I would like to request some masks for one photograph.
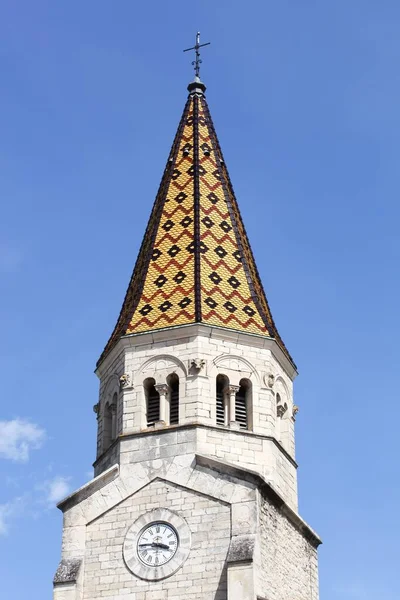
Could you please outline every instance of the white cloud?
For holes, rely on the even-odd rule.
[[[46,480],[40,484],[35,485],[32,489],[0,505],[0,537],[7,534],[13,521],[24,518],[38,518],[44,514],[46,514],[48,509],[55,507],[55,504],[67,495],[70,490],[70,477],[58,475],[52,479]]]
[[[16,498],[9,502],[0,505],[0,536],[8,534],[9,524],[12,519],[13,519],[23,515],[24,513],[25,502],[25,498],[21,496]]]
[[[45,431],[37,425],[26,420],[17,418],[17,419],[6,421],[0,421],[0,457],[16,461],[26,462],[29,458],[30,451],[41,447],[45,438]]]
[[[70,490],[70,484],[69,482],[70,478],[62,476],[57,476],[51,480],[46,482],[43,487],[46,492],[46,503],[52,506],[67,496]]]

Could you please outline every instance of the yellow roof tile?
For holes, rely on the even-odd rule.
[[[289,359],[293,362],[280,337],[273,320],[244,227],[204,94],[205,86],[190,84],[189,94],[134,269],[117,323],[99,361],[103,359],[120,337],[130,334],[152,331],[162,328],[195,323],[203,323],[275,338]]]

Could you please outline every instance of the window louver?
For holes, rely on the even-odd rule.
[[[160,415],[160,398],[158,392],[154,389],[150,389],[148,393],[147,410],[147,425],[149,426],[154,425],[155,422],[159,421]]]
[[[171,390],[170,401],[170,424],[178,424],[179,422],[179,388],[177,389],[173,389]]]
[[[225,425],[225,416],[224,401],[223,394],[222,390],[217,389],[216,398],[216,423],[219,425]]]
[[[235,399],[235,419],[239,424],[240,428],[247,429],[247,411],[245,391],[241,389],[237,393]]]

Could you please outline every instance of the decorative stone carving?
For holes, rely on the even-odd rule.
[[[198,371],[202,370],[204,367],[206,363],[207,362],[203,359],[199,358],[194,358],[189,361],[190,363],[190,367]]]
[[[228,385],[227,388],[227,390],[230,396],[231,396],[239,391],[240,387],[236,385]]]
[[[99,402],[93,405],[93,411],[96,415],[97,420],[98,419],[100,415],[100,402]]]
[[[299,407],[297,405],[293,405],[292,412],[292,416],[295,421],[295,419],[297,414],[299,410]]]
[[[272,388],[275,382],[275,376],[271,373],[269,374],[264,376],[264,381],[269,388]]]
[[[282,418],[286,412],[288,408],[288,406],[286,402],[283,404],[278,404],[277,407],[277,416],[280,418]]]
[[[154,386],[156,390],[160,395],[160,396],[164,396],[167,394],[168,390],[168,385],[166,384],[157,384]]]
[[[126,373],[122,374],[119,379],[121,389],[126,388],[130,386],[131,380],[130,375]]]

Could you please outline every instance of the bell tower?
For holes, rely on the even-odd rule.
[[[100,381],[99,402],[94,406],[98,425],[95,478],[58,505],[64,514],[62,558],[54,580],[54,600],[97,600],[101,598],[145,600],[318,600],[317,548],[321,540],[297,513],[297,482],[294,433],[297,409],[292,396],[296,367],[276,328],[251,250],[205,96],[206,88],[196,72],[167,162],[142,243],[115,328],[98,361],[96,372]]]

